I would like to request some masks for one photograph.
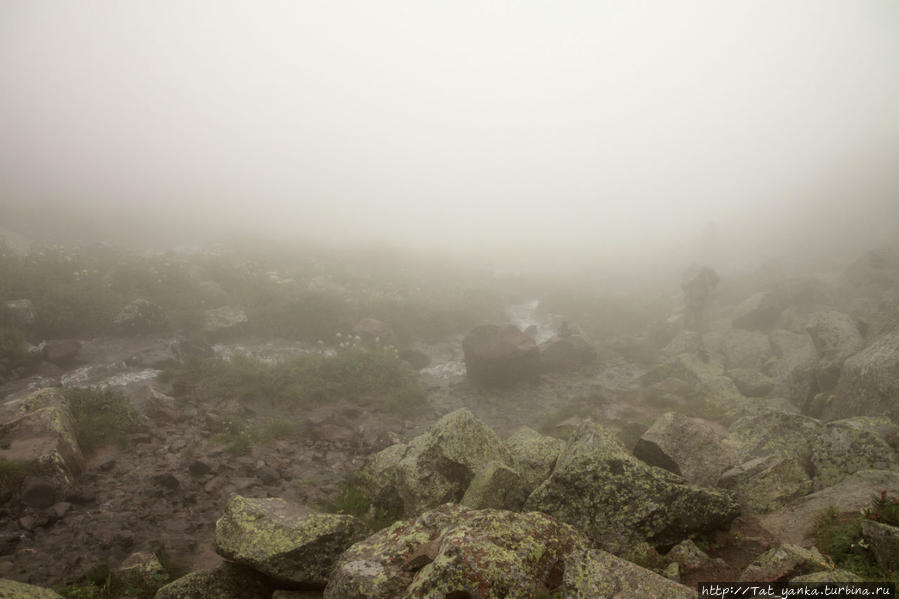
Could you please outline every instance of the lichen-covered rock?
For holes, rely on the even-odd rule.
[[[760,517],[760,521],[763,527],[785,541],[797,544],[805,544],[811,539],[815,522],[819,515],[832,506],[839,512],[857,512],[869,506],[872,496],[885,490],[890,494],[899,494],[899,472],[891,471],[865,470],[849,476],[835,485],[820,490],[806,496],[774,512]]]
[[[790,578],[790,583],[798,583],[802,584],[811,583],[842,583],[863,582],[864,579],[851,571],[839,569],[834,569],[830,570],[823,570]]]
[[[789,544],[782,544],[767,551],[758,557],[744,569],[739,578],[740,581],[753,582],[764,582],[788,580],[794,577],[819,571],[831,569],[828,562],[816,548],[806,549],[797,545]]]
[[[558,457],[564,449],[565,445],[564,441],[555,437],[543,435],[528,427],[522,427],[506,439],[504,443],[511,455],[515,465],[521,476],[523,491],[527,495],[550,475]]]
[[[732,491],[739,504],[753,513],[766,513],[776,510],[794,499],[809,494],[813,489],[813,484],[806,472],[794,458],[771,455],[750,460],[723,473],[718,486]]]
[[[525,503],[525,509],[545,512],[584,531],[598,546],[614,553],[622,553],[630,543],[645,541],[657,545],[677,543],[692,532],[709,531],[726,526],[738,513],[738,504],[725,492],[689,486],[683,478],[663,469],[650,466],[633,457],[618,442],[610,431],[586,420],[570,439],[551,476],[532,493]]]
[[[215,568],[193,572],[164,586],[157,591],[154,599],[270,599],[272,592],[271,584],[266,577],[250,568],[228,562],[224,562]]]
[[[867,542],[879,565],[886,571],[899,571],[899,527],[863,518],[861,526],[862,533]]]
[[[353,516],[319,513],[300,505],[289,503],[279,498],[253,499],[236,495],[228,502],[225,512],[217,522],[215,539],[216,551],[225,558],[250,567],[280,582],[296,585],[325,586],[329,574],[339,555],[348,547],[365,536],[369,532],[365,524]]]
[[[531,380],[538,376],[540,368],[540,353],[534,339],[521,331],[514,325],[498,325],[488,324],[477,327],[468,333],[463,341],[464,358],[468,377],[473,382],[486,386],[506,386],[520,381]]]
[[[835,484],[850,474],[862,470],[887,470],[896,467],[897,459],[896,452],[885,440],[892,423],[887,418],[858,417],[829,422],[822,427],[818,442],[811,456],[816,485],[820,488]]]
[[[871,345],[845,360],[839,381],[834,391],[834,400],[828,404],[823,414],[824,419],[835,419],[856,416],[886,416],[899,424],[899,402],[895,401],[899,393],[899,328],[876,339]]]
[[[50,589],[40,587],[6,579],[0,578],[0,596],[4,599],[62,599],[60,595]]]
[[[563,578],[563,596],[567,599],[610,599],[643,597],[657,599],[691,599],[696,597],[696,593],[689,588],[644,568],[604,551],[594,549],[572,553],[566,562]]]
[[[713,358],[705,359],[696,353],[683,353],[666,359],[660,364],[646,373],[641,378],[641,383],[645,386],[660,382],[668,378],[673,378],[695,385],[708,382],[724,374],[724,367],[720,360]]]
[[[673,412],[668,412],[657,418],[653,424],[641,437],[634,448],[634,456],[650,465],[660,467],[682,476],[690,483],[711,487],[715,485],[721,473],[735,464],[736,460],[730,449],[722,445],[720,433],[710,423]]]
[[[144,552],[136,552],[127,557],[118,567],[110,573],[111,578],[118,587],[130,587],[147,588],[167,580],[168,574],[155,554]]]
[[[775,388],[775,381],[771,378],[755,369],[737,368],[729,368],[726,375],[732,380],[740,392],[748,397],[764,397],[770,394]]]
[[[595,362],[597,356],[596,349],[581,335],[555,336],[539,346],[541,368],[545,371],[560,371],[576,369]]]
[[[423,434],[413,439],[407,446],[401,459],[397,462],[395,480],[398,494],[403,504],[403,512],[407,518],[447,502],[459,502],[478,470],[489,461],[497,461],[512,466],[511,456],[496,433],[466,409],[460,409],[442,417]]]
[[[520,475],[518,471],[499,461],[489,461],[481,467],[475,475],[460,502],[464,506],[476,509],[490,508],[515,510],[519,509],[526,497],[523,491]]]
[[[403,443],[396,443],[370,456],[366,462],[356,475],[356,483],[369,500],[372,505],[387,514],[401,516],[403,512],[403,502],[399,494],[397,482],[398,468],[399,463],[406,451],[407,445]]]
[[[26,463],[33,474],[44,480],[49,485],[63,489],[72,482],[74,476],[82,470],[84,465],[84,458],[74,433],[74,428],[68,409],[61,407],[48,406],[26,412],[17,418],[0,426],[0,459]]]
[[[352,546],[341,557],[323,594],[326,599],[410,599],[463,596],[475,599],[529,599],[539,592],[555,589],[560,585],[566,557],[574,551],[586,549],[590,545],[584,536],[568,526],[542,513],[518,513],[501,510],[473,510],[454,504],[448,504],[422,514],[416,519],[399,522]]]
[[[757,370],[763,367],[771,356],[771,349],[767,334],[737,329],[732,329],[722,336],[719,347],[724,359],[726,369],[739,368]]]
[[[741,418],[732,424],[723,442],[735,451],[741,463],[755,458],[773,455],[778,457],[795,458],[800,466],[807,472],[812,472],[811,457],[817,446],[823,423],[815,419],[799,414],[789,413],[778,410],[764,410],[758,413]]]
[[[164,311],[161,307],[142,298],[138,298],[126,305],[113,319],[113,324],[119,332],[130,334],[145,334],[165,330],[170,326]]]
[[[671,549],[667,554],[667,558],[679,564],[682,570],[695,570],[707,567],[714,564],[723,565],[727,565],[719,558],[713,559],[696,545],[692,539],[686,539]]]
[[[834,311],[823,311],[814,313],[810,317],[806,329],[811,338],[819,357],[815,372],[818,392],[827,392],[833,389],[837,384],[844,361],[850,356],[862,349],[864,343],[864,339],[855,322],[848,314]]]
[[[786,330],[779,329],[771,332],[769,338],[774,358],[769,368],[765,371],[774,378],[782,382],[787,392],[787,396],[795,405],[802,406],[816,393],[815,370],[818,358],[817,354],[810,336],[806,333],[797,333]]]

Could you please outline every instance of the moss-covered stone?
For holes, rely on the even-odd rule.
[[[766,513],[776,510],[792,500],[810,493],[814,488],[811,480],[795,458],[770,455],[750,460],[723,473],[718,486],[732,491],[737,500],[746,510],[756,513]]]
[[[269,580],[261,574],[247,567],[227,562],[224,562],[215,568],[191,573],[172,582],[156,591],[155,599],[271,599],[272,589]]]
[[[4,599],[62,599],[59,595],[52,590],[15,581],[6,579],[0,579],[0,596]]]
[[[154,554],[145,552],[138,552],[132,554],[125,559],[120,566],[111,573],[112,580],[119,586],[145,588],[167,581],[168,576],[165,569],[159,560]]]
[[[365,464],[356,474],[355,482],[374,507],[390,515],[401,516],[403,512],[403,502],[399,495],[397,480],[399,469],[399,463],[406,451],[407,445],[403,443],[396,443],[369,457]]]
[[[289,503],[279,498],[253,499],[236,495],[228,503],[225,512],[216,524],[215,550],[225,558],[253,568],[283,583],[298,585],[324,586],[337,557],[348,547],[365,536],[369,531],[362,522],[353,516],[319,513],[301,505]]]
[[[861,525],[863,535],[867,542],[879,565],[886,571],[899,571],[899,527],[863,518]]]
[[[447,502],[459,502],[478,470],[489,461],[494,460],[512,466],[510,454],[494,431],[466,409],[460,409],[442,417],[424,433],[411,441],[396,466],[396,485],[405,516],[410,517]]]
[[[821,488],[833,485],[855,472],[868,469],[887,470],[896,467],[897,459],[896,452],[885,440],[885,436],[895,427],[888,418],[856,417],[830,422],[822,427],[817,445],[811,456],[811,461],[817,486]]]
[[[798,583],[802,584],[809,583],[829,583],[852,582],[862,582],[865,580],[856,574],[847,570],[839,569],[823,570],[795,577],[789,580],[792,583]]]
[[[680,475],[691,483],[703,486],[714,487],[721,473],[736,463],[736,458],[730,450],[722,444],[720,434],[710,423],[673,412],[667,412],[658,418],[653,424],[641,437],[634,448],[634,455],[649,465],[660,467]]]
[[[724,562],[719,558],[713,559],[705,552],[698,547],[692,539],[686,539],[671,549],[668,553],[666,557],[680,564],[682,570],[694,570],[707,567],[713,564],[725,566]]]
[[[563,579],[563,596],[567,599],[612,599],[628,597],[651,597],[655,599],[689,599],[697,597],[695,592],[689,588],[651,571],[601,550],[588,550],[572,553],[566,561]]]
[[[490,508],[515,510],[519,508],[526,497],[523,493],[520,474],[514,469],[501,462],[495,461],[489,461],[478,470],[460,502],[464,506],[476,509]]]
[[[550,475],[558,457],[564,449],[566,442],[551,436],[543,435],[528,427],[521,427],[503,442],[513,458],[515,465],[521,476],[522,485],[525,493],[529,494]]]
[[[762,582],[787,580],[800,575],[831,569],[829,563],[816,548],[806,549],[797,545],[789,544],[782,544],[767,551],[762,554],[746,567],[739,577],[740,581]]]
[[[834,392],[834,400],[827,405],[823,417],[830,419],[858,416],[886,416],[899,424],[899,404],[894,400],[899,394],[899,328],[878,338],[866,348],[845,360],[839,381]]]
[[[739,512],[738,504],[725,492],[689,486],[683,478],[663,469],[651,467],[630,455],[607,429],[586,420],[578,429],[570,440],[549,479],[533,492],[525,503],[525,509],[545,512],[584,531],[599,547],[620,554],[632,543],[643,541],[656,545],[675,544],[693,532],[708,531],[726,526]]]
[[[341,557],[324,595],[328,599],[384,599],[465,596],[481,599],[529,599],[539,592],[555,589],[560,583],[566,557],[573,551],[586,549],[589,544],[586,538],[571,527],[541,513],[518,513],[502,510],[473,510],[454,504],[448,504],[422,514],[417,519],[399,522],[348,549]]]
[[[764,410],[758,413],[743,417],[732,424],[724,441],[737,455],[741,463],[755,458],[773,455],[779,457],[794,458],[806,472],[811,472],[811,457],[817,445],[822,425],[820,421],[803,415],[776,410]]]

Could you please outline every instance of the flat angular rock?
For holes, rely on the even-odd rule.
[[[615,553],[621,553],[634,543],[644,541],[657,545],[676,544],[691,533],[718,529],[727,526],[739,512],[738,504],[725,492],[690,486],[683,478],[663,469],[650,466],[633,457],[618,442],[610,431],[586,420],[570,439],[551,476],[532,493],[525,503],[524,509],[541,511],[554,516],[586,533],[599,547]]]
[[[520,474],[514,469],[499,461],[490,461],[483,465],[475,475],[460,502],[464,506],[476,509],[490,508],[515,510],[519,509],[525,498],[522,487]]]
[[[489,461],[497,461],[512,466],[511,456],[496,433],[466,409],[460,409],[442,417],[424,433],[411,441],[396,464],[395,481],[398,494],[403,504],[403,514],[410,517],[447,502],[456,502],[461,499],[478,470]]]
[[[808,549],[792,544],[782,544],[767,551],[758,557],[741,573],[739,580],[750,582],[765,582],[789,580],[797,576],[830,569],[828,562],[815,547]]]
[[[538,593],[555,589],[561,585],[566,557],[574,551],[586,549],[589,544],[586,538],[569,526],[541,513],[518,513],[502,510],[473,510],[454,504],[448,504],[422,514],[417,519],[399,522],[352,546],[342,555],[324,593],[326,599],[415,599],[446,597],[469,597],[473,599],[530,599]]]
[[[563,591],[565,599],[605,599],[634,598],[673,599],[693,599],[697,594],[691,589],[654,572],[601,550],[588,550],[572,553],[566,562],[563,580]]]
[[[0,596],[4,599],[62,599],[59,595],[50,589],[40,587],[5,579],[0,579]]]
[[[754,513],[767,513],[775,510],[795,499],[808,494],[813,490],[813,483],[796,459],[789,457],[780,457],[772,455],[753,459],[723,473],[718,484],[722,488],[732,491],[737,501],[747,510]]]
[[[257,499],[247,498],[237,495],[230,500],[222,517],[216,522],[215,550],[225,558],[250,567],[280,582],[296,585],[324,586],[335,561],[345,549],[368,534],[368,528],[359,520],[351,516],[319,513],[300,505],[289,503],[280,498]]]
[[[834,391],[834,400],[827,405],[823,414],[825,419],[834,419],[858,416],[886,416],[899,424],[899,403],[895,399],[899,394],[899,328],[878,338],[868,347],[845,360],[839,381]]]
[[[899,570],[899,527],[867,519],[862,519],[862,533],[869,545],[879,565],[886,571],[894,571]]]
[[[711,487],[715,486],[721,473],[736,463],[736,457],[731,450],[722,444],[720,433],[710,423],[673,412],[668,412],[657,418],[653,424],[641,437],[634,448],[634,456],[650,465],[660,467],[682,476],[689,482],[697,485]]]
[[[505,440],[504,444],[512,456],[516,467],[520,474],[524,491],[528,494],[550,475],[557,459],[564,449],[565,442],[555,437],[543,435],[528,427],[522,427]]]
[[[164,586],[157,591],[154,599],[271,599],[272,589],[269,581],[266,577],[252,569],[236,564],[225,562],[215,568],[191,573]]]

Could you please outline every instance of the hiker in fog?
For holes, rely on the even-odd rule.
[[[691,268],[685,276],[681,285],[685,295],[684,326],[687,331],[702,332],[708,331],[710,315],[711,293],[719,282],[719,278],[715,271],[704,266],[697,268]]]

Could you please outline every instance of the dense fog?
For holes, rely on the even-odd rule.
[[[613,1],[183,0],[0,0],[0,597],[62,599],[682,599],[752,595],[789,584],[789,595],[880,595],[899,579],[899,4],[896,0]]]
[[[1,221],[35,239],[104,240],[152,245],[196,245],[231,234],[343,244],[369,243],[468,252],[477,257],[535,255],[566,263],[714,259],[719,267],[787,253],[825,253],[888,235],[896,225],[899,151],[899,7],[891,0],[763,2],[494,3],[334,2],[89,2],[65,4],[40,1],[4,2],[0,10]]]

